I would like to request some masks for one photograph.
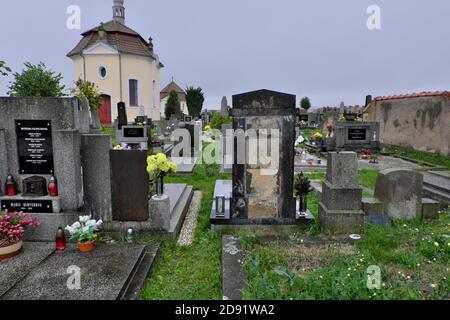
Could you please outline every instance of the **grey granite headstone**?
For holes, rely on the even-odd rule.
[[[382,202],[384,211],[388,213],[391,218],[398,219],[413,219],[420,218],[422,213],[421,202],[422,204],[423,174],[413,170],[407,169],[394,169],[396,168],[384,170],[379,173],[374,196],[380,201]]]
[[[80,150],[81,146],[80,135],[78,131],[68,130],[58,130],[53,133],[54,155],[55,174],[58,180],[58,191],[61,198],[61,209],[64,211],[76,211],[82,207],[83,201],[81,174],[81,167]]]
[[[358,184],[358,177],[357,172],[358,168],[356,152],[342,152],[340,153],[329,153],[327,164],[327,177],[323,184],[323,189],[321,201],[319,207],[319,219],[326,232],[339,234],[359,232],[364,224],[364,213],[362,210],[362,196],[363,190]]]
[[[85,208],[93,214],[98,219],[105,221],[112,221],[111,180],[111,172],[110,157],[109,153],[112,147],[112,140],[111,136],[90,134],[88,135],[82,135],[81,139],[82,151],[83,178],[84,198]]]
[[[225,96],[222,98],[221,105],[221,115],[224,116],[228,116],[228,105],[227,98]]]
[[[89,103],[86,97],[82,99],[80,107],[79,120],[80,118],[80,128],[79,130],[80,134],[85,134],[89,133],[90,129],[90,108]]]

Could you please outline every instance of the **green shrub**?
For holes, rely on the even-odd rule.
[[[216,114],[212,117],[211,122],[211,127],[214,129],[221,130],[223,124],[231,124],[232,122],[232,118],[228,116],[224,116],[220,114]]]

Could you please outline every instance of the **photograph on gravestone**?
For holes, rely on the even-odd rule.
[[[51,121],[47,120],[16,120],[16,130],[19,165],[19,174],[54,174],[52,132]]]

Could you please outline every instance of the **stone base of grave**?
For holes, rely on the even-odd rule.
[[[177,169],[177,173],[182,173],[180,174],[187,173],[191,173],[193,172],[196,165],[197,165],[198,159],[197,157],[181,157],[179,158],[173,157],[169,160],[176,163],[178,168]]]
[[[55,251],[55,243],[46,243],[26,242],[22,253],[14,258],[2,262],[2,271],[0,275],[0,300],[136,300],[150,274],[153,263],[160,248],[156,245],[147,246],[143,245],[100,244],[90,253],[81,253],[75,244],[69,244],[65,251]],[[69,288],[67,283],[72,284],[69,278],[74,277],[77,267],[81,271],[80,288]]]
[[[250,226],[248,225],[259,226],[293,226],[307,224],[313,221],[314,219],[313,215],[308,211],[305,216],[297,214],[297,217],[292,219],[286,218],[252,218],[254,219],[232,218],[230,210],[230,205],[228,201],[226,203],[224,213],[220,214],[216,212],[215,202],[213,201],[210,217],[211,224],[214,230],[220,229],[221,226],[225,228],[231,226]],[[213,200],[218,196],[225,196],[227,199],[231,199],[232,189],[232,180],[217,180],[216,182]]]
[[[140,222],[122,222],[116,221],[104,222],[102,229],[103,232],[114,235],[125,235],[128,229],[132,228],[134,232],[141,234],[146,234],[159,235],[173,240],[177,238],[181,229],[193,195],[193,187],[185,184],[166,184],[165,187],[164,194],[169,196],[169,201],[168,206],[151,205],[153,200],[150,200],[149,209],[150,217],[148,221]],[[151,216],[156,214],[158,216],[170,216],[170,223],[168,228],[161,225],[155,225],[155,221]],[[155,212],[152,210],[167,210],[163,208],[168,208],[168,212]]]
[[[74,222],[78,221],[79,217],[83,213],[78,212],[74,213],[33,213],[33,217],[40,219],[41,224],[38,228],[32,229],[27,230],[25,236],[25,240],[30,241],[55,241],[55,237],[58,229],[60,227],[64,228],[68,225],[72,225]]]
[[[323,203],[320,203],[319,208],[319,219],[320,223],[324,228],[328,232],[334,234],[356,233],[360,232],[364,224],[364,219],[365,213],[361,210],[331,210],[326,207]]]

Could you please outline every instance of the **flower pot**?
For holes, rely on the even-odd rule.
[[[89,241],[91,242],[86,242],[84,243],[78,242],[78,245],[80,252],[87,253],[85,252],[90,252],[94,249],[95,245],[95,241]]]
[[[16,256],[20,254],[22,250],[23,243],[22,240],[17,240],[19,241],[9,242],[2,244],[0,242],[0,260],[3,260],[11,258]]]

